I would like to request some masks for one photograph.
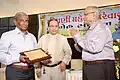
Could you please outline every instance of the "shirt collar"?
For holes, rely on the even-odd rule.
[[[48,36],[55,38],[53,37],[57,37],[57,34],[53,35],[49,33],[48,35],[50,35]]]
[[[95,22],[88,28],[90,29],[94,29],[96,25],[97,25],[102,22],[99,20]]]
[[[15,31],[17,34],[22,34],[20,33],[27,35],[28,33],[28,31],[24,32],[24,33],[20,31],[20,28],[19,30],[16,26]]]

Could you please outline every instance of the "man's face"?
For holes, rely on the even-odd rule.
[[[16,20],[14,20],[15,25],[23,32],[27,30],[28,26],[29,17],[26,15],[21,15],[23,16],[19,16]]]
[[[53,35],[57,34],[58,30],[59,30],[59,26],[57,21],[53,20],[54,21],[51,21],[48,27],[48,29],[49,33]]]
[[[90,25],[93,23],[94,19],[94,13],[95,13],[92,8],[87,8],[84,13],[84,20],[85,24]]]

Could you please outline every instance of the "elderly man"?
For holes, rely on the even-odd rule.
[[[13,30],[3,33],[1,37],[0,44],[0,62],[1,62],[6,65],[6,80],[35,80],[34,73],[34,69],[33,65],[25,63],[27,62],[27,58],[29,57],[25,56],[24,56],[19,53],[36,48],[37,43],[36,39],[33,34],[32,34],[27,31],[28,27],[28,24],[29,18],[27,14],[23,12],[20,12],[16,14],[14,18],[14,23],[16,26],[17,27]]]
[[[99,15],[99,11],[97,7],[95,6],[89,6],[85,9],[84,14],[85,24],[89,26],[88,30],[86,31],[85,38],[82,38],[78,31],[74,28],[72,28],[71,27],[70,32],[75,41],[77,45],[77,46],[81,46],[82,48],[82,59],[84,60],[83,71],[83,80],[115,80],[115,70],[114,59],[115,61],[114,52],[112,48],[113,46],[113,41],[111,33],[109,29],[109,27],[105,26],[105,25],[101,20],[100,22]]]

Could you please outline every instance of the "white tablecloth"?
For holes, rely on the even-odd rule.
[[[66,80],[82,80],[82,70],[66,70]]]

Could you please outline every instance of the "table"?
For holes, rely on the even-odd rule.
[[[81,69],[79,70],[66,70],[66,80],[82,80],[82,70]]]

